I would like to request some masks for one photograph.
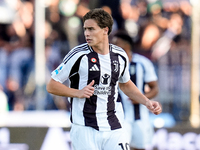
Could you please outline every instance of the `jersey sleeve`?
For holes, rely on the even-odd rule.
[[[129,81],[130,80],[129,67],[129,60],[127,55],[124,51],[124,56],[123,54],[124,58],[123,56],[124,59],[120,58],[123,59],[119,61],[121,62],[125,62],[123,64],[123,70],[120,78],[119,79],[120,84],[121,83],[125,83]]]
[[[81,55],[78,53],[74,54],[72,53],[70,54],[68,53],[63,60],[63,62],[51,73],[51,77],[55,80],[61,83],[63,83],[69,78],[71,70],[73,66],[79,57]]]
[[[51,76],[54,80],[59,82],[62,83],[66,81],[68,79],[69,75],[69,72],[70,68],[68,71],[67,67],[68,69],[67,65],[66,65],[62,62],[51,74]]]
[[[144,63],[145,71],[146,72],[144,78],[144,79],[146,83],[154,81],[157,81],[157,76],[155,70],[155,69],[152,62],[150,60],[146,59],[145,59]]]

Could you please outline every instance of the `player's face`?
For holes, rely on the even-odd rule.
[[[84,33],[86,41],[89,44],[87,45],[93,46],[97,46],[102,43],[105,35],[105,28],[103,28],[103,29],[99,27],[95,20],[91,19],[89,19],[85,21],[84,24]]]

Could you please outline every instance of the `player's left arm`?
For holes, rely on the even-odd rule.
[[[122,91],[132,100],[142,104],[146,106],[152,113],[156,114],[156,115],[161,113],[162,112],[162,108],[159,102],[151,100],[148,99],[145,95],[141,93],[134,83],[130,80],[128,82],[124,83],[119,83],[119,86]]]

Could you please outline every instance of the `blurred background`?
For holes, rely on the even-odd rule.
[[[183,149],[192,150],[200,149],[200,126],[199,93],[199,71],[200,29],[200,0],[0,0],[0,150],[9,150],[8,143],[19,143],[14,145],[10,144],[10,150],[12,146],[19,150],[31,150],[46,149],[51,150],[53,146],[45,147],[43,142],[45,135],[56,133],[60,138],[63,134],[68,135],[68,131],[70,127],[69,116],[69,103],[67,98],[52,95],[46,92],[46,84],[50,78],[51,73],[61,62],[70,49],[77,45],[85,42],[82,27],[83,27],[82,16],[91,9],[96,8],[103,8],[113,16],[114,20],[113,30],[110,37],[118,30],[126,30],[130,35],[134,42],[134,51],[143,55],[151,60],[155,67],[158,77],[159,89],[159,93],[155,100],[159,101],[163,107],[163,113],[157,116],[151,114],[151,120],[156,130],[154,144],[150,149],[158,149],[162,150],[169,149],[174,150]],[[31,134],[34,139],[38,137],[38,148],[32,148]],[[65,135],[65,145],[67,141],[70,150],[70,141]],[[1,147],[4,142],[4,149]],[[182,146],[185,141],[186,146]],[[63,149],[68,149],[64,145]],[[49,141],[57,139],[49,139]]]

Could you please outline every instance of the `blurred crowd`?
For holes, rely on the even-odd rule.
[[[161,74],[166,77],[166,73],[160,72],[160,65],[165,66],[169,66],[174,63],[189,63],[191,27],[191,12],[192,8],[189,0],[44,0],[42,4],[45,10],[45,46],[46,68],[46,76],[47,82],[50,77],[50,73],[60,64],[62,60],[69,50],[78,44],[85,43],[82,27],[83,25],[81,17],[89,10],[95,8],[103,8],[113,16],[114,20],[113,30],[110,36],[111,39],[113,34],[119,30],[126,30],[134,40],[134,51],[143,55],[150,59],[155,65],[158,75]],[[34,25],[35,0],[1,0],[0,3],[0,84],[0,90],[6,98],[8,103],[6,109],[10,111],[32,110],[36,109],[34,71],[34,60],[35,54],[34,43],[35,31]],[[46,93],[45,110],[60,109],[69,110],[69,104],[67,99],[62,97],[56,97]],[[160,85],[166,84],[160,78]]]

